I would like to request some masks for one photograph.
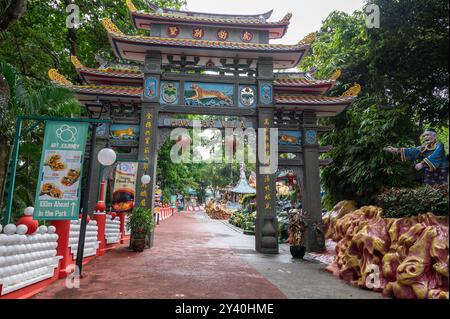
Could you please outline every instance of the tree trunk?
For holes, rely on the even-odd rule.
[[[5,137],[0,135],[0,197],[3,202],[3,193],[5,190],[3,187],[6,176],[5,176],[8,163],[7,157],[8,155],[8,151],[9,149],[7,141]]]
[[[20,18],[26,10],[27,0],[12,0],[10,5],[8,6],[4,12],[0,12],[1,16],[0,17],[0,31],[6,30],[9,26]]]

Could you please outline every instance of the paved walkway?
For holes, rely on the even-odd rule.
[[[66,289],[64,280],[57,281],[33,298],[222,298],[226,299],[243,298],[379,298],[379,294],[353,287],[325,272],[323,264],[307,261],[293,261],[286,245],[281,245],[279,255],[261,255],[254,252],[254,237],[244,235],[236,228],[223,221],[212,220],[200,211],[179,214],[162,222],[156,229],[154,247],[142,253],[136,253],[129,251],[126,245],[110,251],[105,256],[94,259],[82,269],[88,276],[82,279],[80,289]]]

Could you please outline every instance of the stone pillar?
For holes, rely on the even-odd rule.
[[[97,256],[101,256],[105,255],[106,241],[105,237],[106,219],[106,213],[101,212],[97,212],[93,214],[93,219],[96,220],[98,228],[97,235],[97,239],[99,242],[99,247],[97,251]]]
[[[276,200],[275,177],[275,172],[267,173],[269,165],[261,159],[257,150],[256,177],[257,195],[256,199],[257,203],[257,213],[255,229],[255,248],[257,252],[274,254],[278,253],[278,223],[276,213]],[[257,67],[258,95],[258,103],[257,107],[258,121],[258,130],[265,129],[265,145],[260,139],[260,132],[258,135],[258,148],[263,147],[267,155],[269,151],[270,132],[270,128],[274,128],[273,72],[273,61],[269,58],[264,59],[260,58]]]
[[[138,157],[139,160],[144,160],[147,162],[139,164],[135,202],[135,206],[149,208],[153,214],[154,198],[154,191],[156,179],[157,151],[157,133],[158,119],[160,87],[161,67],[162,60],[160,52],[148,52],[144,64],[144,75],[143,100],[140,117],[140,133]],[[151,175],[151,182],[147,185],[141,184],[141,177],[145,174]]]
[[[306,221],[307,225],[305,233],[305,245],[308,252],[315,251],[323,251],[325,248],[322,219],[321,210],[320,185],[319,155],[319,146],[317,138],[317,119],[314,111],[305,110],[302,115],[303,124],[302,133],[303,157],[303,174],[302,207],[306,212],[307,219]]]

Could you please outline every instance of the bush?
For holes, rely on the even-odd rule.
[[[431,212],[436,215],[449,215],[449,210],[448,185],[436,185],[432,186],[427,185],[414,188],[392,188],[383,192],[376,197],[376,204],[383,208],[383,217],[393,217],[398,218],[412,216],[429,212]]]
[[[153,216],[150,209],[142,208],[135,208],[129,219],[128,218],[127,228],[130,229],[132,238],[136,239],[140,239],[145,238],[146,234],[147,234],[153,230],[154,224]]]

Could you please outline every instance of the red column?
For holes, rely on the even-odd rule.
[[[125,240],[125,213],[118,213],[118,215],[120,219],[120,234],[121,232],[120,239],[120,243],[123,244]]]
[[[106,241],[105,237],[106,217],[106,213],[102,213],[98,212],[93,214],[94,221],[95,219],[98,227],[98,231],[97,240],[100,241],[98,250],[97,251],[97,255],[102,257],[105,253]]]
[[[73,263],[72,256],[70,253],[69,246],[70,221],[71,220],[58,220],[56,221],[52,221],[51,224],[56,227],[56,233],[58,237],[57,255],[62,257],[59,262],[58,273],[58,278],[63,278],[67,276],[66,267]]]

